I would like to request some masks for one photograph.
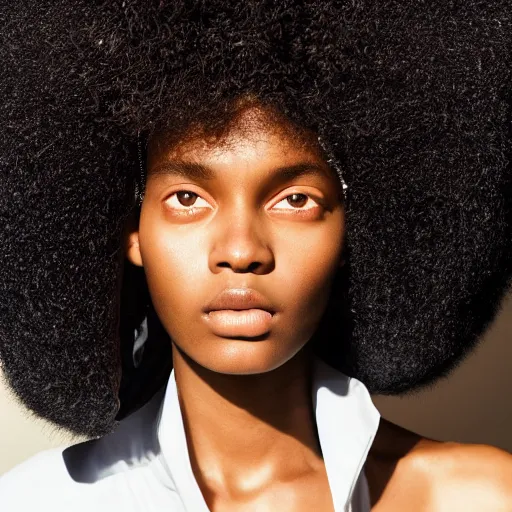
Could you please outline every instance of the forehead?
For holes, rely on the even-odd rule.
[[[301,159],[305,162],[325,162],[322,152],[315,135],[267,112],[252,108],[243,112],[220,133],[205,133],[201,126],[197,126],[179,138],[172,133],[161,132],[151,138],[148,149],[148,173],[164,161],[185,161],[200,162],[205,165],[228,165],[232,163],[251,162],[264,160],[270,163]]]

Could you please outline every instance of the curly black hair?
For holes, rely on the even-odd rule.
[[[122,240],[124,227],[137,206],[135,188],[140,175],[139,145],[161,124],[180,134],[195,125],[213,131],[229,122],[237,98],[252,96],[298,125],[317,134],[348,186],[346,202],[347,261],[315,341],[318,352],[329,364],[363,381],[373,393],[400,393],[423,386],[448,373],[472,348],[494,315],[512,275],[512,197],[510,111],[512,8],[511,0],[437,0],[414,2],[407,0],[299,1],[239,0],[2,1],[0,7],[0,116],[0,357],[6,378],[19,398],[34,412],[75,432],[97,437],[111,431],[117,419],[139,405],[164,381],[170,369],[170,347],[151,309],[143,274],[124,262]],[[133,364],[133,334],[147,314],[150,334],[140,366]]]

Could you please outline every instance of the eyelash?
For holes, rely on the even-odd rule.
[[[198,207],[194,205],[189,206],[183,205],[178,201],[177,195],[181,193],[188,193],[206,202],[200,195],[190,190],[183,189],[185,190],[179,190],[173,193],[167,198],[165,202],[172,210],[179,211],[184,214],[189,214],[198,209],[204,208],[206,207]],[[320,200],[304,192],[292,192],[276,203],[276,205],[294,196],[304,196],[306,199],[306,206],[312,200],[315,204],[314,206],[307,208],[294,208],[291,204],[289,208],[278,208],[278,210],[287,210],[294,211],[295,213],[311,211],[323,206]],[[169,202],[174,198],[177,205],[169,206]]]

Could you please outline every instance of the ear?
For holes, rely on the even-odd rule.
[[[127,233],[125,241],[125,254],[127,259],[133,264],[142,268],[143,264],[139,242],[139,234],[138,230],[134,230]]]

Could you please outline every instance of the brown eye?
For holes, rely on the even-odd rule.
[[[192,192],[188,191],[180,191],[176,193],[176,196],[180,204],[184,206],[193,206],[197,199],[198,195]]]
[[[212,210],[211,205],[197,193],[187,190],[180,190],[171,194],[165,201],[165,207],[174,213],[179,214],[193,215],[200,211],[204,212],[205,208]]]
[[[290,194],[274,205],[273,209],[283,212],[293,213],[296,214],[302,212],[310,212],[314,210],[318,210],[320,208],[319,202],[307,194],[296,192]]]
[[[301,207],[305,205],[306,204],[308,200],[308,196],[304,194],[297,193],[293,193],[295,194],[292,194],[286,198],[288,202],[291,206],[297,207]]]

